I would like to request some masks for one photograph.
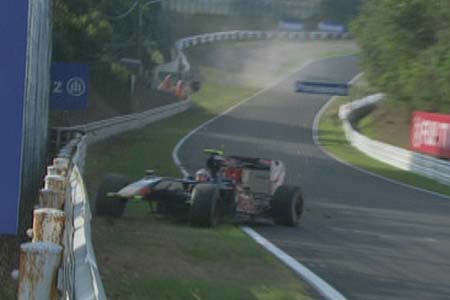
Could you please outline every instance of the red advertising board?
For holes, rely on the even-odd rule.
[[[446,158],[450,158],[450,115],[422,112],[414,112],[413,115],[411,126],[410,138],[411,148],[416,151],[433,155],[439,157]]]

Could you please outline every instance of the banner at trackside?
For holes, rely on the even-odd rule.
[[[323,21],[318,24],[318,30],[327,32],[342,33],[346,32],[346,28],[345,25],[337,23],[332,23]]]
[[[337,95],[342,96],[347,96],[349,93],[349,84],[335,83],[315,82],[309,81],[296,81],[296,92],[315,94]]]
[[[450,115],[449,115],[416,111],[413,114],[410,133],[410,145],[412,150],[444,158],[450,158]]]
[[[90,69],[87,64],[60,62],[53,62],[51,69],[51,80],[50,109],[55,110],[83,110],[87,109],[88,104]]]
[[[283,21],[279,21],[278,29],[280,30],[287,31],[293,31],[295,32],[304,30],[304,23],[302,22],[295,22]]]
[[[25,101],[26,68],[27,46],[28,16],[29,5],[28,1],[0,1],[0,39],[2,43],[0,50],[0,98],[2,105],[0,112],[0,134],[2,141],[0,148],[0,158],[1,174],[0,187],[2,194],[0,201],[0,234],[17,234],[18,226],[18,213],[20,201],[21,182],[23,134],[24,126],[23,114]]]

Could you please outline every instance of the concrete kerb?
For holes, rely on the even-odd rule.
[[[347,300],[344,296],[334,288],[298,261],[293,258],[276,246],[268,241],[251,228],[247,226],[241,226],[240,229],[256,242],[272,254],[309,284],[321,295],[327,300]],[[178,153],[183,144],[193,135],[206,126],[220,118],[259,95],[273,88],[313,63],[324,61],[331,58],[322,58],[324,59],[310,60],[297,70],[289,74],[268,87],[261,90],[228,109],[219,115],[205,122],[191,131],[178,142],[172,152],[172,159],[184,176],[189,175],[189,172],[183,166],[179,158]],[[342,55],[342,57],[349,56],[347,55]]]

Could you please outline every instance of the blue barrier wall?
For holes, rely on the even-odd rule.
[[[2,42],[0,49],[0,99],[1,103],[0,116],[0,134],[2,141],[0,148],[0,170],[1,174],[0,187],[2,191],[2,199],[0,203],[0,234],[16,234],[18,226],[18,215],[20,191],[23,132],[23,114],[25,99],[24,89],[25,85],[27,43],[28,15],[28,1],[0,1],[0,38]]]
[[[37,199],[38,192],[42,185],[46,161],[47,136],[48,124],[48,104],[50,81],[51,40],[51,5],[50,0],[23,0],[11,1],[0,1],[0,37],[2,45],[0,49],[0,99],[2,106],[0,110],[0,132],[2,139],[0,150],[0,159],[1,173],[0,187],[2,191],[2,198],[0,202],[0,234],[15,234],[30,226],[33,206]]]

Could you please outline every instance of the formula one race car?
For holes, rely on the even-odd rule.
[[[196,172],[195,177],[189,177],[182,179],[156,176],[152,170],[147,171],[145,177],[131,184],[123,176],[112,174],[106,176],[100,186],[96,198],[96,214],[117,217],[122,216],[128,200],[135,199],[149,201],[156,212],[160,214],[185,215],[193,226],[213,227],[224,219],[244,216],[252,218],[259,217],[272,218],[276,224],[291,226],[297,226],[303,210],[303,197],[300,187],[284,185],[285,167],[281,161],[237,156],[224,156],[222,151],[210,149],[203,150],[209,155],[206,164],[206,169],[201,169]]]

